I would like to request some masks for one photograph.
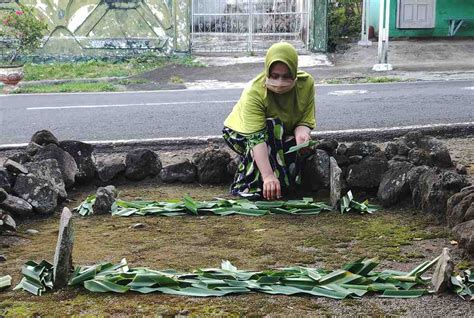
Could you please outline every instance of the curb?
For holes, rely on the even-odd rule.
[[[340,142],[368,141],[377,142],[384,142],[398,138],[413,130],[421,131],[424,134],[436,137],[452,138],[459,137],[469,137],[474,136],[474,122],[465,122],[467,123],[443,124],[425,125],[385,128],[376,128],[313,132],[311,136],[316,139],[335,139]],[[149,147],[157,149],[181,149],[192,148],[198,146],[207,146],[211,144],[224,144],[224,139],[220,136],[204,136],[200,137],[188,137],[166,138],[144,139],[120,140],[90,141],[83,141],[87,143],[94,145],[97,150],[109,151],[113,152],[115,148],[126,148]],[[0,151],[9,151],[22,150],[28,145],[26,144],[20,144],[0,145]]]

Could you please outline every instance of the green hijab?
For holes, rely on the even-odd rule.
[[[252,80],[244,90],[239,100],[223,124],[229,128],[242,134],[252,134],[266,129],[266,118],[278,118],[283,122],[287,135],[293,135],[294,129],[298,126],[306,126],[312,129],[315,127],[314,82],[312,76],[306,72],[298,71],[298,55],[294,47],[290,43],[281,42],[271,46],[266,55],[265,62],[265,70]],[[265,82],[266,78],[269,77],[271,66],[276,62],[281,62],[287,65],[293,77],[297,79],[295,87],[290,91],[284,94],[276,94],[266,89]]]

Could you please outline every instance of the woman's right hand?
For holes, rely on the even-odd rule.
[[[279,199],[281,196],[281,188],[279,180],[275,177],[274,173],[269,175],[263,178],[263,194],[264,198],[268,200],[272,200]]]

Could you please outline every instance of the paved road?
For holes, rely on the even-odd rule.
[[[242,89],[220,89],[218,90],[191,90],[147,92],[76,94],[21,95],[8,95],[0,96],[0,145],[22,143],[26,143],[34,132],[40,129],[49,129],[60,139],[72,139],[89,141],[141,139],[167,137],[207,136],[220,134],[223,121],[240,95]],[[474,81],[455,81],[451,82],[426,82],[390,84],[330,85],[317,87],[317,122],[319,131],[456,123],[474,122]]]

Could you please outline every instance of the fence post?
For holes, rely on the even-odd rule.
[[[314,0],[313,3],[312,17],[311,28],[311,37],[309,47],[312,52],[327,52],[328,36],[328,0]]]

